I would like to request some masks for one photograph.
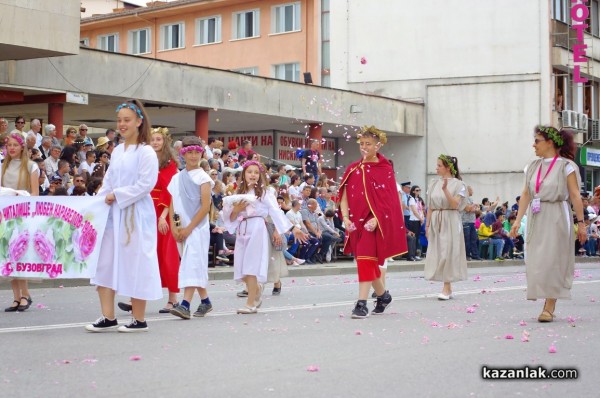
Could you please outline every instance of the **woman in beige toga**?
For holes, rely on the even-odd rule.
[[[570,203],[574,209],[578,226],[577,236],[582,244],[587,239],[583,216],[583,206],[579,191],[580,177],[578,167],[574,162],[575,146],[572,133],[565,130],[559,131],[552,127],[537,126],[535,130],[533,147],[538,158],[530,163],[525,170],[525,186],[519,202],[519,209],[516,221],[511,229],[510,236],[515,237],[523,215],[527,213],[527,225],[525,238],[526,252],[527,300],[545,299],[544,308],[538,318],[538,322],[551,322],[554,317],[554,312],[557,299],[570,299],[574,270],[574,229]]]
[[[451,283],[467,279],[467,264],[462,222],[460,211],[467,203],[465,199],[466,195],[466,186],[461,180],[459,172],[457,158],[445,155],[440,155],[437,160],[436,172],[441,178],[432,181],[428,190],[426,232],[428,240],[428,247],[425,265],[425,279],[429,280],[440,281],[444,283],[442,292],[438,296],[438,300],[447,300],[453,297]]]

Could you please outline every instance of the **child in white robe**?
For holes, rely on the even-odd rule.
[[[224,203],[223,212],[223,219],[226,227],[230,233],[237,233],[234,254],[234,280],[245,282],[248,294],[246,305],[236,311],[240,314],[255,314],[262,303],[261,297],[264,284],[267,280],[270,239],[265,222],[269,215],[275,227],[273,238],[275,246],[281,245],[281,235],[290,230],[294,226],[287,218],[279,208],[274,195],[267,194],[265,168],[261,163],[254,161],[244,163],[241,182],[236,193],[256,196],[256,200],[244,200],[236,201],[234,196],[229,197]],[[301,239],[305,239],[305,235],[294,227],[294,235]]]
[[[121,145],[117,146],[112,154],[111,164],[98,195],[105,196],[105,202],[112,207],[101,245],[101,250],[95,275],[90,280],[91,284],[96,285],[101,305],[102,315],[96,322],[85,327],[89,332],[104,332],[118,328],[118,332],[146,332],[148,328],[145,318],[146,300],[157,300],[163,298],[156,250],[157,240],[156,215],[150,194],[156,183],[158,176],[158,161],[154,150],[147,144],[150,140],[150,122],[144,109],[138,100],[122,103],[117,108],[117,127],[125,142]],[[131,297],[133,321],[126,325],[119,326],[114,313],[114,304],[115,294]]]
[[[208,216],[211,204],[211,193],[214,183],[209,176],[199,165],[204,150],[200,140],[196,137],[184,137],[180,154],[185,161],[186,168],[173,177],[168,187],[172,200],[170,208],[171,230],[176,240],[183,243],[178,279],[178,287],[184,290],[184,300],[169,312],[183,319],[190,319],[190,306],[195,290],[199,293],[201,302],[198,308],[194,313],[193,317],[204,317],[213,308],[207,293],[208,277],[208,253],[210,242],[210,226]]]

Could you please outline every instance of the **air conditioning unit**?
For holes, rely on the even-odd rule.
[[[577,124],[578,129],[581,130],[587,131],[588,127],[588,118],[587,114],[582,113],[578,113],[577,116],[578,119]]]
[[[577,113],[573,111],[567,110],[563,110],[562,113],[562,127],[565,128],[577,128]]]
[[[590,120],[590,123],[588,123],[588,129],[589,139],[593,141],[600,141],[600,120]]]

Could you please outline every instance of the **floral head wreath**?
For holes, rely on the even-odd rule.
[[[201,147],[203,146],[195,145],[188,145],[190,146],[186,146],[180,149],[179,154],[182,156],[186,155],[184,154],[191,151],[196,151],[201,153],[204,152],[204,148]]]
[[[364,126],[357,135],[358,139],[365,135],[368,136],[372,136],[378,139],[378,141],[382,144],[386,144],[387,142],[387,134],[382,131],[378,129],[374,126],[369,126],[371,127]]]
[[[156,127],[151,130],[151,134],[160,134],[164,137],[166,138],[170,138],[169,129],[165,127]]]
[[[25,143],[22,136],[20,134],[16,133],[10,133],[5,139],[4,145],[5,144],[7,144],[9,139],[11,138],[17,141],[21,147],[25,147]]]
[[[550,127],[538,126],[537,130],[542,133],[545,133],[556,145],[560,147],[564,144],[564,140],[557,129],[553,127]]]
[[[126,108],[133,110],[137,115],[140,119],[144,119],[144,118],[141,111],[139,107],[133,103],[127,102],[125,102],[121,104],[116,108],[116,112],[119,112],[121,109]]]
[[[244,170],[253,165],[258,167],[261,173],[265,173],[265,169],[263,165],[260,162],[253,160],[252,161],[248,161],[244,162],[243,166]]]
[[[450,170],[453,177],[457,175],[457,171],[454,162],[456,158],[447,156],[447,155],[443,154],[439,155],[438,159],[442,160],[447,166]]]

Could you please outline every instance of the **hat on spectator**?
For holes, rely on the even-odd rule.
[[[77,138],[76,140],[75,138],[74,144],[82,145],[84,144],[84,140],[81,138]]]
[[[62,178],[58,175],[55,174],[50,177],[50,183],[57,182],[62,182]]]
[[[411,186],[412,184],[412,182],[410,181],[405,181],[407,182],[402,182],[399,184],[403,187],[407,186]]]
[[[290,171],[298,169],[295,167],[290,165],[286,165],[285,168],[286,171]]]
[[[102,136],[98,138],[97,142],[97,146],[102,146],[106,144],[110,141],[106,136]]]
[[[227,146],[229,150],[233,150],[237,149],[238,146],[236,142],[234,141],[229,141]]]

